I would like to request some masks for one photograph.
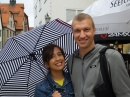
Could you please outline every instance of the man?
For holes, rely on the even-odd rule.
[[[88,14],[81,13],[74,17],[74,18],[72,22],[72,26],[73,34],[75,40],[79,47],[79,49],[72,54],[69,58],[68,63],[67,63],[72,81],[75,93],[75,97],[95,97],[94,90],[95,88],[103,83],[103,81],[100,69],[99,54],[100,56],[99,51],[106,46],[99,45],[94,43],[95,27],[94,23],[92,19]],[[112,49],[108,49],[105,54],[107,60],[109,71],[110,76],[114,93],[115,93],[116,97],[130,97],[130,78],[125,67],[124,62],[122,57],[118,51]]]

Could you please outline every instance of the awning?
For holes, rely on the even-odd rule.
[[[109,43],[116,43],[114,42],[119,41],[117,42],[123,44],[127,43],[125,44],[130,43],[130,32],[118,32],[116,33],[112,33],[100,34],[96,34],[94,38],[96,44],[97,43],[104,43],[102,44]]]
[[[129,32],[130,30],[130,0],[96,0],[96,1],[83,11],[82,13],[86,13],[92,16],[93,19],[95,24],[96,30],[96,34],[112,33],[115,32]],[[73,22],[71,21],[67,23],[71,24]]]

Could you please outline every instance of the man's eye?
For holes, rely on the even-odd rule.
[[[87,28],[83,30],[86,32],[90,30],[90,29]]]
[[[79,30],[74,30],[75,33],[79,33],[81,31]]]

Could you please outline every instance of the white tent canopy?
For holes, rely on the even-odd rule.
[[[91,15],[92,17],[99,16],[112,13],[120,12],[125,10],[130,9],[130,0],[98,0],[96,1],[83,11],[83,13],[87,13]]]
[[[96,34],[106,33],[121,32],[130,32],[130,0],[99,0],[97,1],[96,1],[83,11],[83,13],[86,13],[92,16],[93,19],[96,27]],[[71,24],[71,20],[69,23]]]

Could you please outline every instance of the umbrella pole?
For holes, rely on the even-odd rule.
[[[38,65],[39,69],[42,71],[48,82],[50,86],[53,90],[54,91],[56,90],[54,89],[52,84],[51,83],[48,79],[46,74],[45,73],[39,65],[38,61],[39,62],[41,63],[39,64],[43,64],[35,57],[35,53],[34,55],[30,54],[31,56],[30,57],[32,61],[32,59],[35,60]]]

